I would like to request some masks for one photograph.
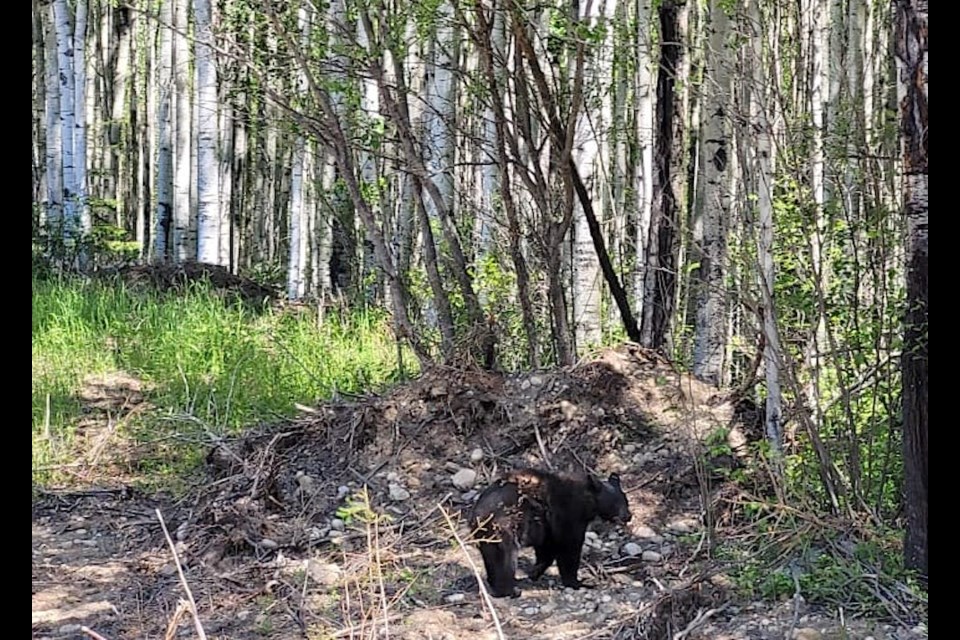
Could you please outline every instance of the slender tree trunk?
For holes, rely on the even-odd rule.
[[[170,245],[173,220],[173,132],[172,113],[173,91],[173,58],[171,25],[173,0],[162,0],[158,30],[159,56],[158,83],[156,87],[158,112],[157,117],[158,149],[156,183],[157,205],[155,216],[155,258],[159,261],[164,261],[171,257]]]
[[[680,157],[685,150],[683,128],[684,116],[682,94],[678,93],[677,83],[685,84],[685,78],[683,14],[686,9],[685,2],[678,0],[664,0],[659,7],[661,64],[658,72],[656,112],[656,162],[653,200],[655,209],[652,216],[642,331],[643,345],[656,349],[669,350],[670,328],[675,303],[677,280],[677,236],[679,229],[681,194],[677,189],[680,169],[683,165]]]
[[[729,118],[731,111],[730,57],[727,41],[730,35],[729,18],[719,0],[712,0],[710,4],[709,48],[706,56],[707,76],[705,83],[706,100],[702,110],[701,169],[703,177],[699,191],[703,194],[698,206],[702,214],[702,246],[699,250],[700,264],[696,272],[696,319],[695,324],[693,370],[697,378],[718,385],[722,378],[724,365],[725,305],[726,243],[730,206],[728,170],[732,159]]]
[[[86,73],[86,42],[88,9],[86,0],[77,0],[75,12],[76,17],[73,36],[74,42],[74,66],[75,110],[74,159],[77,212],[80,231],[84,236],[90,232],[91,222],[86,182],[87,174],[86,114],[87,110],[86,97],[87,82]]]
[[[55,5],[51,3],[49,7],[49,16],[45,38],[46,45],[45,58],[45,93],[46,127],[45,162],[46,184],[45,223],[49,239],[59,238],[62,234],[63,216],[63,189],[62,130],[59,124],[60,110],[60,94]]]
[[[219,164],[217,158],[218,117],[217,80],[216,63],[213,53],[213,32],[211,0],[194,0],[196,80],[198,91],[197,107],[199,111],[197,134],[197,261],[209,264],[220,264],[220,193]]]
[[[182,262],[195,257],[196,251],[191,232],[191,164],[192,146],[191,127],[192,123],[191,100],[191,89],[189,81],[190,50],[187,35],[190,0],[174,0],[173,15],[174,20],[173,47],[173,71],[175,82],[175,108],[174,123],[175,131],[173,197],[173,247],[172,254],[176,262]]]
[[[907,295],[902,358],[903,410],[904,501],[907,522],[904,546],[904,565],[925,575],[928,571],[928,358],[928,332],[927,327],[928,275],[928,2],[924,0],[896,0],[895,11],[894,41],[897,62],[901,149],[903,161],[904,208],[907,226],[906,251]]]
[[[60,106],[59,124],[61,131],[61,153],[63,181],[62,201],[63,205],[62,237],[69,246],[75,239],[78,226],[77,221],[75,155],[75,85],[73,39],[73,31],[66,0],[54,0],[53,5],[57,38],[57,57],[58,61]]]

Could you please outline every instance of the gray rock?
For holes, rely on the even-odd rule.
[[[389,472],[386,477],[387,481],[390,482],[396,483],[399,479],[399,475],[395,472]]]
[[[333,518],[330,522],[331,529],[341,531],[345,530],[345,522],[341,519],[337,518]]]
[[[324,562],[314,559],[307,560],[306,572],[311,579],[320,585],[327,587],[333,586],[339,583],[342,576],[342,571],[339,565],[332,563]]]
[[[636,445],[632,443],[629,443],[623,446],[623,452],[627,454],[630,454],[636,451]]]
[[[534,386],[539,386],[543,384],[543,378],[538,375],[531,375],[529,379],[530,384]]]
[[[697,527],[697,523],[693,519],[687,518],[683,518],[672,522],[667,525],[667,530],[672,533],[677,534],[684,534],[693,532]]]
[[[536,615],[539,611],[538,607],[532,606],[530,607],[525,607],[522,612],[526,615]]]
[[[453,485],[459,490],[464,491],[471,489],[475,483],[477,478],[477,472],[471,469],[464,468],[457,471],[452,478]]]
[[[342,499],[348,495],[350,491],[349,487],[345,485],[340,485],[337,490],[337,498],[338,500]]]
[[[652,539],[660,536],[651,528],[644,525],[633,528],[633,533],[637,538],[646,539]]]
[[[647,550],[648,551],[643,551],[641,557],[644,562],[657,563],[662,562],[662,555],[658,552]]]
[[[474,490],[471,490],[461,494],[461,501],[469,503],[473,501],[478,494],[478,492]]]
[[[454,604],[463,602],[465,599],[465,594],[461,593],[454,593],[446,596],[444,599],[447,603]]]
[[[411,493],[397,483],[391,483],[388,488],[389,492],[389,497],[392,501],[399,502],[404,501],[410,498]]]
[[[470,454],[470,461],[473,463],[477,463],[483,460],[484,454],[482,448],[477,447],[472,450]]]
[[[77,624],[65,624],[58,628],[58,633],[62,635],[76,634],[81,632],[81,625]]]
[[[631,557],[641,555],[643,552],[642,548],[637,544],[633,542],[629,542],[623,546],[622,552],[626,555]]]
[[[262,538],[259,545],[266,549],[275,549],[279,546],[277,542],[269,538]]]

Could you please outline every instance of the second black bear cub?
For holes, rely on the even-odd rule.
[[[591,476],[564,476],[533,469],[521,469],[509,473],[483,491],[474,508],[470,521],[484,561],[488,581],[493,597],[519,596],[520,592],[516,585],[517,554],[520,547],[534,547],[536,554],[536,563],[531,574],[531,579],[538,580],[556,559],[563,585],[577,589],[581,586],[577,576],[581,558],[581,552],[588,524],[597,517],[623,524],[631,519],[627,498],[621,488],[619,476],[612,473],[606,481]]]

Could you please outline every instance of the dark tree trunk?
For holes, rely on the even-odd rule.
[[[675,0],[664,0],[659,7],[661,42],[661,60],[658,73],[655,121],[656,133],[655,174],[652,222],[651,243],[656,242],[656,248],[650,252],[651,262],[647,278],[653,278],[653,287],[647,287],[648,294],[652,294],[646,303],[648,311],[644,313],[643,321],[646,325],[642,330],[645,346],[660,350],[667,348],[677,285],[676,268],[679,221],[678,200],[675,188],[682,160],[678,150],[682,149],[682,115],[676,89],[676,78],[681,66],[683,53],[679,20],[679,14],[682,2]]]
[[[896,0],[895,43],[898,66],[898,95],[900,103],[900,129],[903,158],[903,187],[907,231],[906,252],[907,308],[905,319],[902,364],[903,444],[904,450],[904,501],[907,520],[904,547],[904,565],[926,575],[928,568],[927,534],[928,530],[928,333],[927,329],[928,215],[928,181],[927,40],[928,5],[927,0]]]

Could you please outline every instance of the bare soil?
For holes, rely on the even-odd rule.
[[[696,463],[704,439],[719,428],[729,429],[733,451],[757,436],[755,416],[714,389],[678,373],[657,355],[626,345],[568,369],[510,377],[481,371],[438,368],[383,395],[352,398],[323,405],[295,420],[258,428],[211,445],[203,480],[179,499],[141,494],[128,486],[38,492],[33,501],[33,638],[86,638],[86,627],[107,638],[197,638],[183,582],[156,513],[161,512],[208,639],[312,638],[488,639],[658,639],[865,638],[903,640],[926,637],[926,632],[906,619],[898,622],[857,619],[811,607],[798,598],[778,603],[743,601],[719,563],[708,558],[702,523],[705,498],[715,508],[718,534],[735,526],[728,506],[736,489],[714,473],[717,466],[740,464],[735,456],[711,461],[713,472]],[[579,576],[593,588],[573,591],[561,588],[555,566],[538,584],[524,578],[533,552],[522,551],[520,598],[486,601],[477,585],[480,559],[460,518],[481,488],[507,469],[523,465],[620,474],[635,517],[626,529],[594,523]],[[451,478],[463,468],[477,472],[475,482],[454,486]],[[122,379],[130,405],[140,405],[138,386]]]

